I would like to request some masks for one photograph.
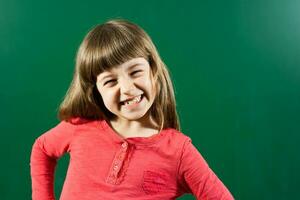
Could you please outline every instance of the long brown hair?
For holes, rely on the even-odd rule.
[[[84,38],[77,52],[76,63],[73,79],[67,92],[62,102],[59,107],[58,118],[67,121],[74,117],[79,117],[87,119],[111,119],[115,116],[105,106],[96,85],[97,76],[102,72],[136,57],[143,57],[149,62],[153,76],[153,80],[155,84],[156,92],[155,99],[150,109],[150,114],[159,126],[161,130],[165,128],[174,128],[180,131],[180,124],[176,109],[176,104],[173,86],[167,67],[161,59],[156,48],[148,34],[140,27],[133,23],[123,19],[113,19],[96,26],[90,30]]]

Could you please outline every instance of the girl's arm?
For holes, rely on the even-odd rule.
[[[62,121],[56,126],[40,136],[35,141],[33,145],[31,154],[30,163],[31,170],[32,190],[32,200],[55,200],[54,189],[54,173],[57,161],[58,158],[62,156],[65,152],[69,152],[70,141],[72,137],[74,131],[74,127],[69,123]]]
[[[179,167],[179,174],[180,182],[184,192],[191,193],[199,200],[230,200],[234,199],[233,197],[226,187],[216,175],[209,167],[207,163],[192,143],[190,137],[185,143],[182,154]]]

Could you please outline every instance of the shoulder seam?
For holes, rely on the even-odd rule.
[[[71,145],[74,138],[75,132],[77,128],[76,124],[71,123],[71,122],[66,121],[62,121],[68,124],[72,127],[71,138],[68,145],[68,149],[67,152],[70,153],[71,149]]]

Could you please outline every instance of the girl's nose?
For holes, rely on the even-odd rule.
[[[120,83],[120,87],[121,93],[131,94],[131,90],[132,92],[135,88],[134,82],[133,80],[129,78],[127,78],[123,79]]]

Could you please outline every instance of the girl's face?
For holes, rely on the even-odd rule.
[[[149,63],[144,57],[138,57],[140,58],[135,58],[113,68],[109,71],[105,71],[97,76],[97,88],[102,97],[104,104],[108,110],[117,116],[117,121],[118,119],[127,120],[138,120],[142,118],[147,112],[150,108],[155,98],[155,90],[154,85],[152,81],[152,75]]]

